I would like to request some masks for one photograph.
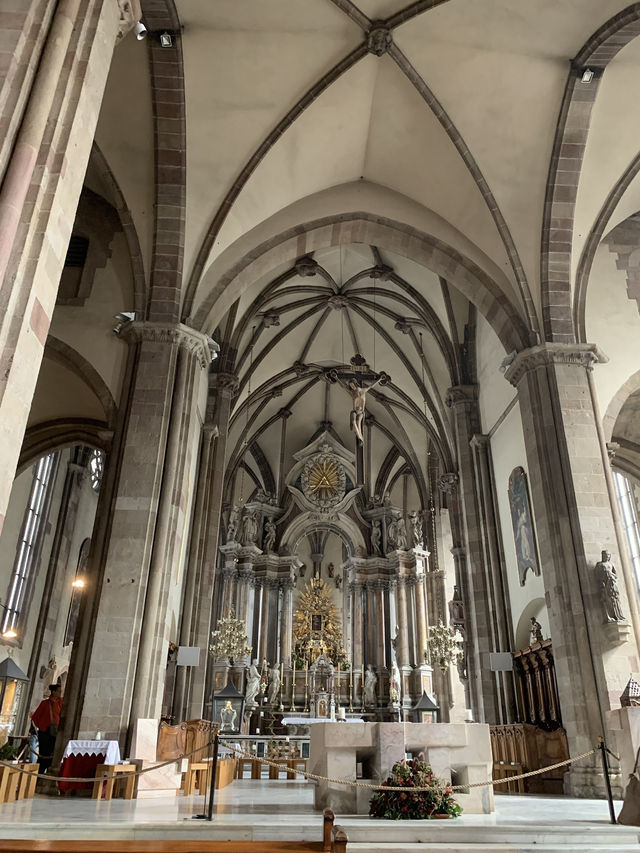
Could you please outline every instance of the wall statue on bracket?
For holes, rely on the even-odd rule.
[[[524,586],[527,572],[530,568],[536,576],[541,574],[538,560],[532,521],[531,510],[526,474],[522,467],[517,467],[510,473],[508,489],[509,501],[515,544],[517,562],[520,584]]]

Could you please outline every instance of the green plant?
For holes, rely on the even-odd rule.
[[[10,761],[16,758],[18,754],[18,748],[13,746],[7,742],[0,747],[0,760],[6,761]]]
[[[451,786],[443,782],[435,776],[429,764],[417,759],[399,761],[392,767],[391,774],[382,785],[385,789],[375,793],[370,802],[369,815],[376,818],[395,819],[430,819],[438,815],[448,815],[456,818],[463,810],[453,799]],[[424,791],[394,791],[393,788],[415,788],[426,788]]]

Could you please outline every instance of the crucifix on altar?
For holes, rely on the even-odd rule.
[[[327,379],[332,383],[339,383],[351,397],[353,406],[350,416],[350,428],[355,434],[361,445],[364,441],[363,428],[367,393],[378,385],[386,385],[390,380],[390,376],[385,371],[378,373],[372,371],[363,356],[358,353],[349,360],[353,368],[349,371],[340,371],[333,369],[327,373]]]

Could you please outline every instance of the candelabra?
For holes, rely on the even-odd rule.
[[[441,671],[445,672],[452,663],[457,662],[463,653],[460,647],[459,638],[453,629],[443,624],[442,620],[439,620],[437,625],[430,627],[427,653],[432,664],[437,664]]]
[[[244,621],[235,619],[235,611],[230,611],[228,615],[218,621],[216,630],[211,633],[211,639],[209,650],[214,659],[227,658],[232,662],[234,658],[250,656],[251,650],[249,646]]]

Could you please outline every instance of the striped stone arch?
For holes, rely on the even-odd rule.
[[[580,175],[590,124],[591,115],[599,87],[600,80],[609,62],[633,39],[640,34],[640,3],[634,3],[608,21],[595,32],[572,61],[559,114],[547,183],[542,229],[541,258],[541,293],[544,340],[562,343],[573,343],[576,338],[572,313],[571,260],[575,206]],[[595,72],[591,82],[582,82],[582,72],[587,66]]]
[[[394,220],[360,211],[326,217],[298,225],[266,241],[247,254],[224,275],[215,281],[193,318],[192,325],[199,330],[212,329],[241,294],[257,280],[307,254],[334,246],[365,243],[395,253],[431,270],[455,286],[486,318],[507,352],[520,351],[529,345],[528,331],[520,313],[501,289],[485,271],[442,240]]]

